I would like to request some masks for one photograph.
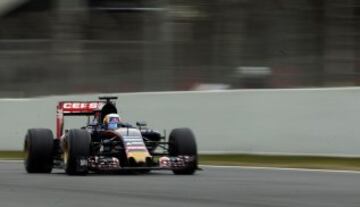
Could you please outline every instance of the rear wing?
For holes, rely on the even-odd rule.
[[[73,115],[78,116],[87,115],[91,115],[95,113],[97,111],[101,110],[103,106],[104,106],[106,102],[104,101],[68,101],[64,102],[59,102],[57,109],[59,114],[59,111],[65,116]]]
[[[100,114],[101,109],[104,107],[107,102],[105,101],[66,101],[62,102],[59,102],[57,106],[56,127],[56,137],[59,138],[61,137],[63,133],[64,121],[64,116],[87,116]]]

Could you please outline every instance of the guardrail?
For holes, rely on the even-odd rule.
[[[229,153],[282,154],[296,154],[356,156],[360,155],[360,126],[360,88],[331,88],[327,89],[240,90],[195,92],[168,92],[111,94],[119,97],[117,105],[123,118],[132,123],[139,120],[144,120],[148,122],[149,126],[161,130],[165,129],[169,133],[172,128],[181,127],[188,127],[192,128],[197,138],[199,151],[203,153]],[[22,150],[23,139],[27,129],[33,127],[45,127],[54,130],[55,124],[56,103],[61,100],[96,100],[99,94],[90,95],[58,96],[32,99],[0,99],[0,117],[1,123],[0,150]],[[81,127],[85,122],[84,118],[70,117],[66,119],[65,128],[76,127]]]

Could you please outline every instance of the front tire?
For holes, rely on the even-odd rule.
[[[89,155],[90,151],[91,136],[90,135],[87,131],[78,129],[71,129],[65,137],[64,143],[63,144],[65,172],[69,175],[84,175],[88,173],[88,171],[87,166],[82,166],[81,161],[81,160],[85,160],[87,163],[87,159]]]
[[[54,140],[52,131],[48,129],[43,129],[39,128],[37,129],[29,129],[25,137],[24,147],[25,157],[24,162],[26,171],[29,173],[50,173],[53,167],[53,156]]]
[[[185,168],[179,169],[173,169],[173,173],[179,175],[190,175],[194,174],[197,168],[198,163],[197,148],[195,137],[191,130],[187,128],[177,128],[179,129],[175,129],[170,133],[169,140],[169,155],[172,156],[190,156],[194,158],[194,160],[188,164],[189,165]]]

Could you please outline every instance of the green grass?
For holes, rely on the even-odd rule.
[[[24,155],[25,154],[21,151],[0,151],[0,159],[23,159]]]
[[[294,156],[272,155],[262,155],[240,154],[223,154],[219,155],[211,154],[203,154],[199,156],[199,162],[204,165],[208,164],[215,165],[246,166],[276,167],[298,168],[321,169],[353,170],[360,170],[360,157],[336,157],[314,156]],[[24,153],[20,151],[0,151],[0,159],[23,159]]]
[[[260,155],[238,154],[230,154],[226,155],[200,155],[199,159],[201,164],[229,165],[242,166],[253,166],[276,167],[300,168],[319,169],[327,169],[350,170],[360,170],[360,158],[336,157],[314,156],[293,156],[271,155]]]

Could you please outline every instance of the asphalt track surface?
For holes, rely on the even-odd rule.
[[[63,207],[87,206],[91,207],[138,206],[145,207],[202,206],[270,207],[305,207],[309,206],[318,207],[360,207],[360,173],[328,172],[319,172],[267,169],[254,169],[211,167],[205,167],[194,176],[176,176],[169,172],[164,171],[151,173],[147,175],[98,175],[92,174],[85,176],[67,176],[60,169],[51,174],[26,174],[23,167],[22,163],[0,161],[0,207],[7,207]]]

